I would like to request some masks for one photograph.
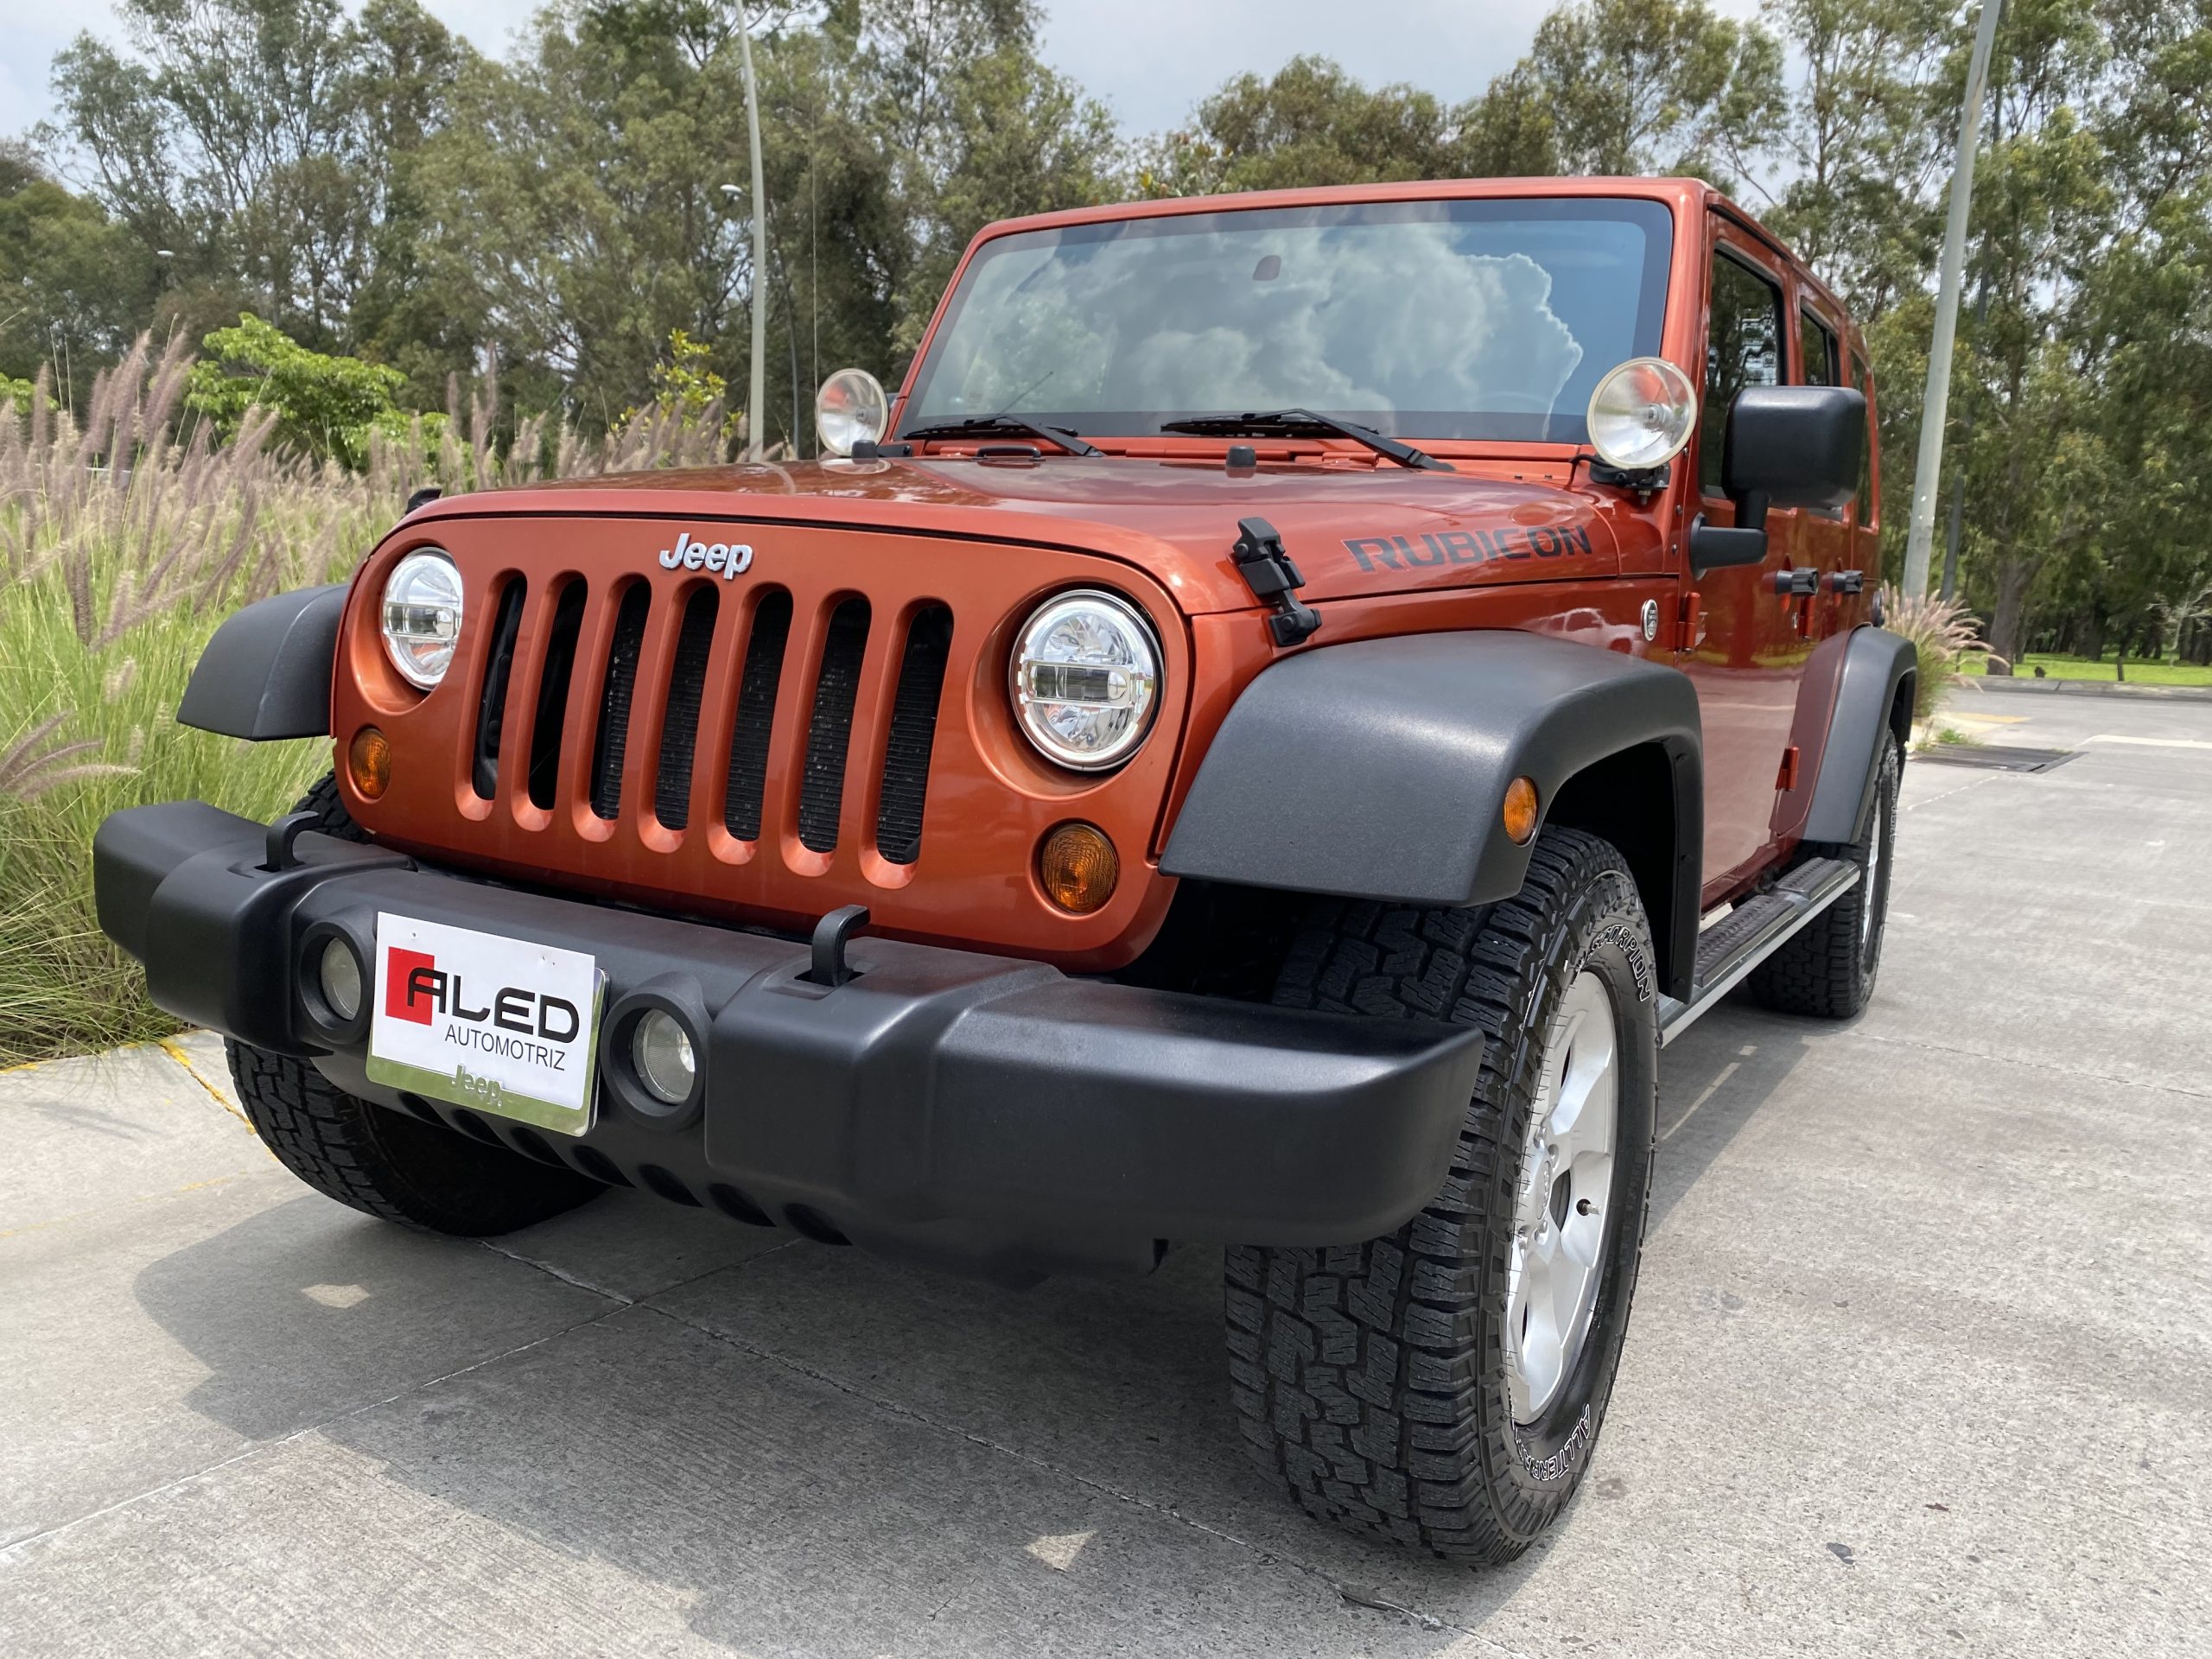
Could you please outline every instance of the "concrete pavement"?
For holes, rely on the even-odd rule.
[[[308,1192],[264,1155],[226,1099],[219,1047],[204,1038],[0,1074],[0,1653],[60,1654],[969,1655],[2183,1654],[2212,1637],[2212,709],[2101,699],[1983,697],[1963,692],[1942,723],[2079,757],[2040,775],[1910,766],[1889,951],[1874,1007],[1847,1028],[1724,1007],[1666,1053],[1656,1206],[1627,1355],[1592,1481],[1561,1529],[1512,1569],[1479,1574],[1384,1552],[1306,1522],[1245,1470],[1224,1398],[1217,1255],[1184,1249],[1153,1279],[1001,1292],[740,1227],[626,1192],[490,1245],[424,1239],[377,1224]]]

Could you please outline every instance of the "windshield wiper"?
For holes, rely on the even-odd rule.
[[[1160,431],[1197,435],[1284,437],[1334,435],[1348,438],[1408,468],[1454,472],[1456,467],[1416,448],[1386,436],[1369,428],[1300,407],[1276,410],[1192,418],[1161,423]]]
[[[1104,453],[1071,429],[1039,424],[1015,415],[1003,414],[912,428],[899,435],[901,440],[925,440],[1015,433],[1040,438],[1076,456],[1097,456]]]

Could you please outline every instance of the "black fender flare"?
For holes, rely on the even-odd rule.
[[[1876,626],[1862,626],[1852,633],[1841,668],[1812,798],[1801,834],[1805,842],[1831,845],[1850,844],[1860,836],[1872,798],[1882,740],[1894,741],[1903,748],[1910,740],[1913,687],[1918,671],[1916,651],[1910,639]]]
[[[222,622],[199,658],[175,715],[179,723],[229,736],[259,741],[325,735],[328,731],[334,658],[348,584],[340,583],[281,593],[247,606]]]
[[[1647,753],[1665,800],[1604,802],[1607,821],[1643,823],[1656,849],[1638,874],[1660,954],[1661,990],[1685,995],[1694,960],[1701,872],[1703,788],[1699,703],[1689,677],[1672,667],[1559,638],[1490,629],[1400,637],[1305,651],[1269,665],[1242,691],[1204,757],[1160,863],[1169,875],[1427,906],[1465,906],[1509,899],[1521,889],[1531,852],[1503,833],[1502,810],[1507,786],[1520,775],[1534,779],[1545,819],[1575,775],[1634,750]]]

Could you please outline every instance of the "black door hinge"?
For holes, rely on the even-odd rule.
[[[1323,621],[1317,611],[1296,599],[1294,591],[1304,586],[1304,578],[1285,550],[1281,535],[1268,520],[1255,517],[1239,519],[1240,534],[1232,549],[1233,557],[1244,581],[1256,597],[1274,606],[1268,621],[1274,641],[1281,648],[1299,644],[1318,631]]]

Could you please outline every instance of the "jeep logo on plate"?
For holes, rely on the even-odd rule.
[[[719,574],[728,582],[749,569],[754,550],[747,543],[705,543],[693,540],[688,531],[680,534],[673,548],[661,550],[658,556],[663,568],[673,570],[680,568]]]

